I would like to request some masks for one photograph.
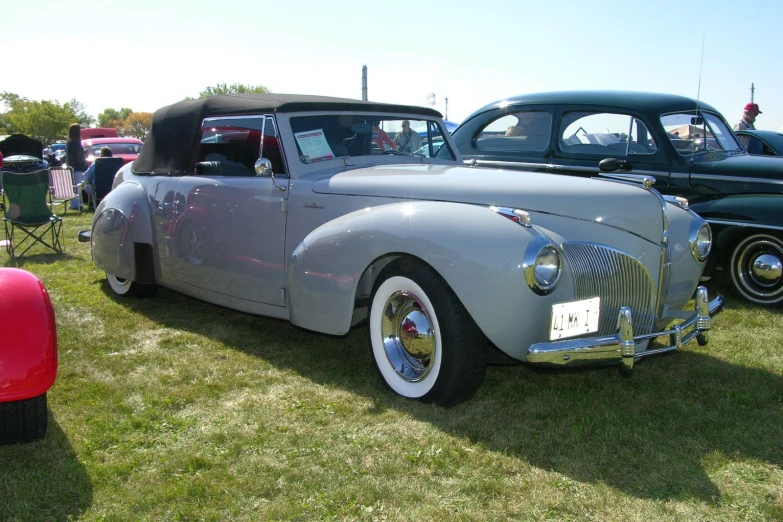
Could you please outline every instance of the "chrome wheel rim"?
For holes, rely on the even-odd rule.
[[[397,375],[402,379],[408,382],[418,382],[426,378],[432,369],[435,356],[436,344],[436,338],[432,321],[426,309],[415,295],[406,291],[399,291],[391,295],[387,300],[383,308],[383,316],[381,328],[382,341],[387,359]]]
[[[739,284],[747,293],[749,298],[763,302],[777,301],[783,298],[783,246],[770,238],[765,237],[750,240],[736,253],[733,268]]]

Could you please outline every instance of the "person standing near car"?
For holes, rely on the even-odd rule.
[[[387,150],[395,150],[397,146],[383,129],[380,128],[380,120],[372,121],[372,140],[377,146],[380,152]]]
[[[421,147],[421,138],[418,133],[411,130],[409,120],[402,120],[402,130],[398,133],[396,135],[393,140],[397,147],[398,152],[412,153]]]
[[[66,164],[74,170],[74,183],[78,184],[82,182],[84,172],[88,169],[86,159],[87,155],[81,144],[81,127],[77,122],[69,126],[68,139],[66,145]],[[82,202],[80,193],[80,197],[70,201],[70,208],[78,210]]]
[[[754,125],[757,115],[762,113],[759,109],[759,105],[751,102],[745,105],[742,118],[734,125],[733,129],[734,131],[743,130],[755,130],[755,125]],[[746,136],[736,136],[746,150],[750,147],[750,139]]]

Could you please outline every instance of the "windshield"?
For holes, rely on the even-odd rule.
[[[707,151],[724,151],[739,152],[743,150],[736,138],[724,120],[717,114],[699,111],[688,111],[678,113],[663,115],[661,121],[668,138],[681,155],[692,155],[696,153]]]
[[[291,118],[291,127],[294,134],[300,160],[304,163],[310,163],[347,156],[385,155],[430,156],[434,155],[434,147],[444,143],[441,136],[445,132],[440,121],[425,119],[409,119],[398,117],[356,114],[338,114],[295,117]],[[439,153],[438,158],[457,159],[449,148],[448,151]]]

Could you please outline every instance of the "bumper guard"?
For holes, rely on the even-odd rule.
[[[724,303],[723,297],[719,294],[710,302],[706,287],[700,286],[696,290],[694,313],[668,330],[636,336],[633,333],[631,308],[622,307],[618,315],[618,333],[612,336],[585,338],[534,344],[527,350],[527,359],[529,363],[548,366],[578,366],[590,364],[603,364],[618,362],[622,373],[631,374],[635,361],[643,357],[674,351],[696,338],[699,345],[706,345],[709,339],[709,331],[711,327],[711,318],[722,310]],[[636,353],[635,346],[639,342],[669,335],[669,346]]]

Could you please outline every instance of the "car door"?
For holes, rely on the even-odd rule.
[[[205,119],[199,145],[195,153],[193,173],[177,180],[171,203],[169,230],[169,268],[176,279],[182,284],[234,298],[280,306],[286,305],[283,291],[285,275],[284,250],[288,177],[279,145],[274,119],[270,116],[235,116]],[[266,157],[272,165],[274,177],[256,175],[255,164],[259,157]]]

